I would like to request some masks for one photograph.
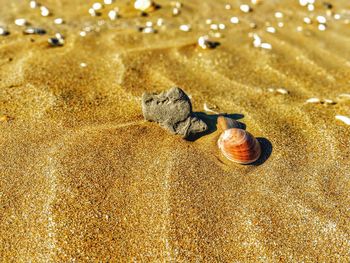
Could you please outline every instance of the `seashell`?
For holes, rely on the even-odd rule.
[[[219,138],[218,142],[218,146],[221,151],[225,157],[231,161],[242,164],[249,164],[254,162],[260,157],[261,153],[261,147],[259,143],[255,137],[248,132],[242,129],[236,128],[232,128],[231,129],[232,125],[236,125],[235,121],[225,117],[221,116],[218,119],[218,126],[224,131]]]

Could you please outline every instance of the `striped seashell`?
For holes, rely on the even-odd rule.
[[[219,138],[218,142],[218,146],[221,151],[225,157],[231,161],[242,164],[249,164],[254,162],[260,158],[261,152],[261,147],[259,143],[255,137],[248,132],[242,129],[236,128],[230,128],[234,125],[236,125],[235,121],[225,117],[221,118],[219,116],[218,121],[218,126],[224,131]]]

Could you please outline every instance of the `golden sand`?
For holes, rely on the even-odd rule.
[[[118,1],[102,10],[102,16],[92,18],[87,11],[95,1],[40,1],[52,11],[53,16],[41,17],[39,9],[30,9],[27,1],[0,0],[0,25],[7,25],[11,35],[0,37],[0,256],[2,262],[275,262],[350,262],[350,126],[336,119],[336,115],[350,116],[350,100],[338,94],[350,93],[350,4],[348,0],[331,1],[334,5],[330,17],[321,1],[316,1],[314,12],[295,1],[264,1],[247,14],[239,11],[238,1],[185,0],[180,15],[173,17],[171,1],[159,0],[161,8],[142,18],[134,9],[132,1]],[[256,165],[241,166],[229,162],[220,153],[216,145],[219,132],[215,131],[192,142],[170,135],[156,124],[143,121],[140,98],[144,91],[161,91],[177,85],[191,95],[195,111],[202,112],[204,103],[217,106],[219,111],[239,116],[250,132],[260,138],[263,145],[263,159]],[[222,44],[213,50],[204,50],[196,45],[198,38],[209,33],[208,18],[226,25],[221,38],[211,38]],[[14,25],[14,19],[24,17],[33,25],[45,28],[49,34],[42,36],[22,35],[22,27]],[[154,26],[158,33],[144,34],[136,29],[151,20],[155,25],[158,18],[164,18],[164,26]],[[66,37],[64,47],[49,47],[47,40],[58,31]],[[271,46],[272,50],[253,47],[253,37],[248,33],[254,33]],[[328,18],[326,31],[318,30],[317,14]],[[119,7],[121,18],[109,22],[108,10]],[[337,103],[305,103],[309,98],[330,99]],[[191,24],[191,32],[178,30],[181,24]],[[55,26],[53,19],[61,16],[66,22]],[[230,24],[231,16],[239,16],[240,24]],[[78,34],[86,27],[93,29],[83,37]],[[276,33],[266,32],[266,26],[274,26]],[[303,22],[303,17],[312,17],[313,24]],[[227,2],[232,3],[232,9],[224,9]],[[282,12],[283,18],[276,17],[274,12]],[[289,92],[278,92],[279,87]]]

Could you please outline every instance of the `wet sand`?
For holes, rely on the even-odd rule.
[[[170,1],[157,1],[161,8],[142,18],[129,1],[119,1],[102,9],[102,16],[92,17],[87,13],[94,1],[42,1],[54,14],[43,18],[38,9],[30,9],[27,2],[0,0],[0,25],[7,26],[11,34],[0,38],[0,116],[9,116],[0,120],[0,258],[5,262],[224,262],[348,262],[350,247],[350,126],[336,119],[336,115],[350,116],[350,100],[339,94],[350,93],[350,3],[345,0],[333,1],[332,17],[326,15],[327,9],[317,0],[313,12],[299,5],[297,1],[264,1],[247,14],[239,12],[239,3],[231,1],[232,9],[225,10],[226,1],[184,1],[180,16],[172,17]],[[215,114],[204,111],[203,104],[218,106],[216,112],[232,114],[263,144],[263,157],[254,165],[238,165],[228,162],[215,145],[220,132],[214,131],[192,142],[169,134],[157,125],[143,121],[141,109],[141,94],[146,91],[161,91],[178,85],[191,96],[194,111],[207,114],[206,119],[215,124]],[[215,49],[203,50],[196,44],[199,37],[209,33],[208,18],[226,25],[220,38],[210,37],[221,44]],[[49,34],[42,36],[21,34],[23,29],[12,22],[22,16],[34,25],[45,28]],[[159,32],[145,35],[136,29],[150,20],[155,24],[159,18],[164,18],[164,26],[154,26]],[[58,31],[66,37],[64,47],[50,47],[46,41]],[[271,50],[254,47],[250,33],[258,34],[263,41],[271,44]],[[108,10],[119,6],[121,18],[114,21],[108,20]],[[318,14],[327,17],[327,29],[321,32],[315,19]],[[336,104],[306,103],[309,98],[331,99]],[[181,24],[191,24],[191,32],[183,32],[178,29]],[[266,32],[266,22],[277,29],[275,34]],[[61,16],[66,23],[56,26],[52,20]],[[311,16],[314,22],[309,25],[302,22],[305,16]],[[91,28],[84,38],[78,34],[86,26]],[[240,18],[240,24],[230,24],[232,15]],[[285,88],[289,94],[278,93],[277,88]],[[278,11],[283,13],[283,18],[274,17]],[[341,14],[340,20],[334,19],[334,14]],[[300,25],[304,31],[296,31]]]

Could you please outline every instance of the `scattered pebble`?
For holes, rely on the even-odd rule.
[[[57,33],[56,32],[55,37],[53,37],[48,39],[48,42],[51,46],[56,47],[63,46],[65,41],[64,40],[63,36],[59,33]]]
[[[318,23],[322,24],[326,24],[327,20],[324,16],[317,16],[316,19]]]
[[[180,25],[179,29],[182,31],[187,32],[189,32],[191,30],[191,26],[186,24],[182,24],[184,25]]]
[[[2,27],[0,27],[0,36],[6,36],[10,34],[9,31]]]
[[[318,26],[318,30],[323,31],[327,30],[326,29],[326,25],[324,24],[319,24]]]
[[[58,18],[54,19],[54,24],[55,24],[59,25],[64,23],[64,20],[61,18]]]
[[[153,4],[154,3],[150,0],[136,0],[134,4],[134,8],[138,10],[143,11],[143,12],[150,8]]]
[[[230,22],[233,24],[238,24],[239,22],[239,18],[234,16],[232,18],[231,16]]]
[[[14,23],[18,26],[24,26],[28,25],[28,23],[26,19],[22,18],[17,18],[19,19],[16,19]]]
[[[50,15],[51,15],[51,13],[47,7],[43,6],[40,7],[40,12],[42,16],[46,17]]]
[[[324,99],[323,103],[327,105],[334,105],[337,103],[333,101],[334,100],[328,99]]]
[[[176,7],[175,6],[172,10],[172,14],[173,16],[177,16],[181,13],[181,9]]]
[[[34,9],[38,7],[40,5],[35,1],[30,1],[29,4],[30,8]]]
[[[335,20],[337,20],[341,19],[341,15],[339,14],[335,14],[334,17]]]
[[[268,88],[268,91],[272,93],[276,93],[275,92],[280,94],[285,95],[289,94],[289,91],[284,88],[276,88],[278,89],[272,88]]]
[[[25,34],[31,34],[42,35],[46,34],[46,30],[42,28],[28,27],[30,28],[26,28],[23,32]]]
[[[113,3],[115,1],[113,0],[104,0],[104,4],[109,5]]]
[[[315,8],[313,4],[309,4],[307,7],[308,11],[311,11],[309,12],[314,11]]]
[[[283,18],[283,13],[281,12],[275,12],[275,17],[278,18]]]
[[[144,27],[140,27],[139,30],[140,31],[143,33],[148,34],[157,33],[157,30],[152,27],[147,27],[148,26]]]
[[[87,67],[87,64],[83,62],[81,64],[80,62],[80,67],[84,68]]]
[[[209,40],[209,36],[206,35],[204,36],[199,37],[198,41],[198,45],[203,49],[211,49],[215,48],[220,44],[217,42],[211,41]]]
[[[101,3],[97,2],[93,4],[92,7],[93,9],[97,11],[97,10],[101,10],[103,7],[103,5]]]
[[[233,7],[229,4],[225,4],[225,9],[227,10],[231,10],[232,8]]]
[[[282,22],[280,22],[276,25],[279,25],[277,26],[281,28],[284,27],[284,23]]]
[[[306,103],[321,103],[321,100],[318,98],[310,98],[306,100]]]
[[[341,115],[336,115],[335,117],[336,119],[341,121],[348,125],[350,125],[350,117],[345,116]]]
[[[158,27],[159,26],[163,26],[164,24],[164,19],[162,18],[158,18],[156,23]]]
[[[276,33],[276,29],[274,27],[270,26],[266,28],[266,31],[270,33]]]
[[[81,37],[85,37],[87,34],[88,33],[84,31],[80,31],[79,34]]]
[[[338,97],[341,98],[350,99],[350,93],[341,93],[343,94],[339,94]]]
[[[283,88],[279,88],[275,90],[277,91],[277,92],[284,95],[289,94],[289,91]]]
[[[270,49],[272,49],[272,45],[268,43],[261,43],[260,47],[264,49],[272,50]]]
[[[313,23],[312,22],[311,18],[307,17],[303,17],[305,18],[303,19],[304,23],[309,24]]]
[[[245,4],[241,4],[243,5],[240,5],[240,10],[245,13],[248,13],[252,11],[252,9],[249,5]]]
[[[257,48],[261,48],[270,50],[272,49],[272,45],[268,43],[263,43],[261,38],[256,34],[253,34],[253,46]]]
[[[116,10],[111,10],[108,12],[108,16],[111,21],[112,19],[112,21],[117,19],[119,15],[118,9],[114,9]]]
[[[101,13],[92,8],[91,7],[88,11],[91,16],[100,16],[101,14]]]

